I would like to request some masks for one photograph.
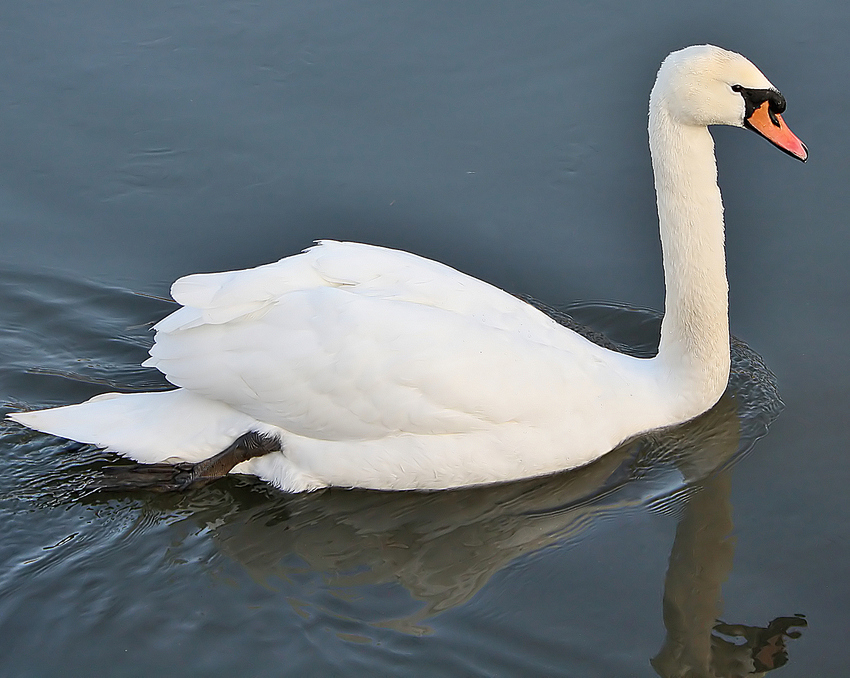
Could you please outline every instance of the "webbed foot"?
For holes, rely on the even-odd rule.
[[[249,459],[282,450],[279,438],[252,431],[242,435],[223,451],[209,458],[196,463],[183,462],[176,464],[137,464],[130,466],[112,467],[104,469],[104,475],[90,484],[87,488],[93,491],[112,491],[145,490],[158,493],[179,492],[202,487],[226,475],[238,464]]]

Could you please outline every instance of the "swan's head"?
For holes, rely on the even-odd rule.
[[[748,128],[759,133],[785,152],[803,161],[807,158],[807,148],[787,127],[781,117],[786,105],[784,97],[751,62],[739,54],[709,45],[699,45],[690,47],[671,53],[661,65],[651,97],[651,107],[663,110],[673,119],[681,124],[699,126],[722,124]]]

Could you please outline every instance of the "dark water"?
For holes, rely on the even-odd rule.
[[[779,665],[770,642],[787,645],[785,676],[845,676],[850,546],[846,409],[850,388],[846,340],[848,325],[847,133],[850,8],[838,3],[755,3],[333,2],[304,3],[6,3],[0,18],[0,411],[77,401],[106,390],[164,388],[163,379],[139,367],[150,341],[147,326],[169,311],[167,284],[184,273],[252,266],[296,252],[317,238],[343,238],[399,247],[435,258],[510,290],[557,305],[576,299],[609,299],[660,309],[663,287],[645,128],[646,102],[658,63],[671,49],[707,40],[742,52],[755,61],[788,98],[787,122],[811,149],[806,167],[739,129],[715,133],[727,218],[732,326],[777,377],[744,352],[729,397],[687,428],[634,442],[579,473],[494,488],[426,495],[331,491],[289,498],[248,480],[230,479],[187,496],[89,496],[80,488],[113,457],[4,423],[0,429],[0,674],[5,675],[492,675],[647,676],[748,674],[752,652]],[[641,311],[584,304],[575,314],[633,348],[649,350],[657,320]]]

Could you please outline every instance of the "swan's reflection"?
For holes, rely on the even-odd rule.
[[[688,676],[696,678],[741,678],[752,675],[760,676],[773,669],[783,666],[787,661],[786,639],[799,637],[800,631],[790,629],[806,627],[806,619],[801,616],[775,618],[765,627],[728,624],[717,619],[721,612],[721,586],[731,571],[734,547],[732,539],[731,473],[723,471],[696,486],[698,490],[690,497],[678,525],[665,582],[663,612],[667,635],[664,646],[651,663],[661,678]]]

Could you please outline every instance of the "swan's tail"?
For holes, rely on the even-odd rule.
[[[206,399],[183,389],[169,391],[125,394],[111,393],[100,395],[79,404],[38,411],[9,414],[9,418],[33,429],[80,442],[96,445],[143,463],[180,462],[196,462],[221,452],[239,436],[249,431],[268,428],[245,414],[237,411],[223,403]]]

